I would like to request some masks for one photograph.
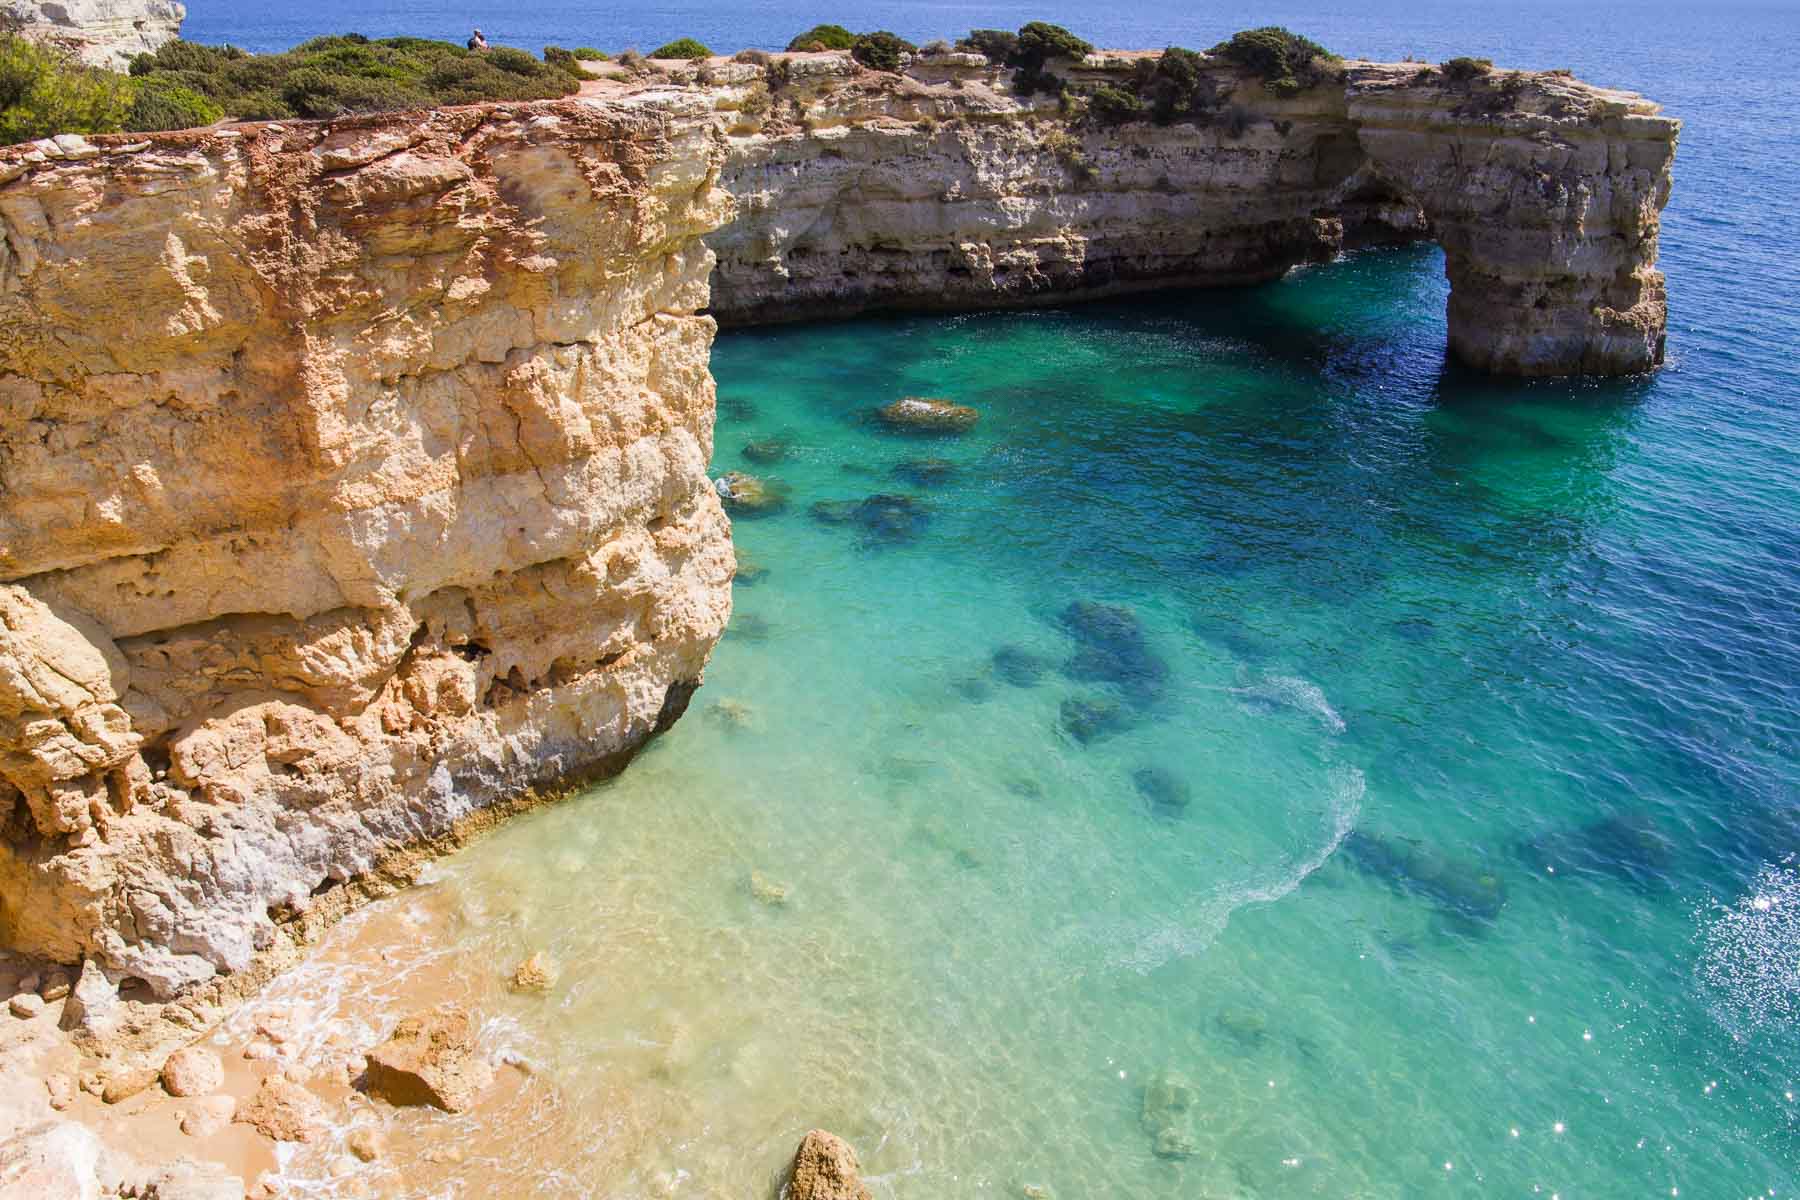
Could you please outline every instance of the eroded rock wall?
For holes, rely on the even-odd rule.
[[[154,50],[177,37],[187,9],[176,0],[0,0],[0,29],[14,29],[34,39],[63,46],[89,64],[123,70],[134,55]]]
[[[280,920],[372,866],[386,850],[435,837],[471,811],[532,785],[613,766],[680,713],[728,616],[732,557],[727,523],[705,474],[713,435],[712,320],[702,315],[713,257],[700,238],[728,217],[731,200],[716,184],[723,143],[706,110],[673,102],[612,105],[577,100],[351,120],[0,151],[0,941],[66,962],[88,958],[163,995],[250,963]]]
[[[731,63],[712,66],[710,87],[733,127],[723,183],[738,198],[738,219],[710,239],[719,255],[712,310],[728,324],[833,316],[880,308],[975,308],[1056,302],[1153,287],[1247,283],[1276,277],[1299,262],[1332,257],[1350,237],[1436,237],[1447,252],[1451,349],[1473,365],[1509,374],[1632,373],[1660,363],[1665,311],[1655,252],[1678,126],[1641,97],[1592,87],[1559,74],[1503,74],[1456,84],[1412,64],[1342,63],[1320,85],[1285,99],[1219,62],[1207,69],[1211,102],[1202,119],[1101,125],[1055,95],[1018,95],[1010,71],[966,53],[919,58],[904,76],[861,71],[843,54],[784,56],[771,71]],[[1077,88],[1126,83],[1141,54],[1109,52],[1052,68]]]

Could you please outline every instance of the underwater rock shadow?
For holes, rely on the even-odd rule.
[[[1058,625],[1076,642],[1075,653],[1063,664],[1062,673],[1075,682],[1106,685],[1135,708],[1147,709],[1165,697],[1173,674],[1167,661],[1153,650],[1137,615],[1127,607],[1078,599],[1064,608],[1057,618]]]
[[[869,549],[908,544],[919,539],[931,521],[931,509],[922,501],[907,494],[878,493],[859,500],[817,501],[810,507],[809,514],[815,522],[827,526],[848,526],[858,531],[860,544]]]
[[[1470,931],[1481,930],[1498,918],[1508,899],[1502,877],[1481,864],[1450,857],[1419,841],[1351,830],[1339,848],[1346,861],[1359,872],[1386,883],[1398,893],[1409,894],[1431,901],[1447,916],[1473,922]]]
[[[1621,883],[1645,894],[1668,891],[1675,885],[1672,875],[1678,845],[1645,813],[1608,816],[1582,825],[1555,830],[1516,843],[1517,856],[1536,874],[1563,878],[1585,876]]]

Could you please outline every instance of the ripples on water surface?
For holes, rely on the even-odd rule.
[[[425,979],[495,1015],[487,1034],[536,1066],[473,1118],[403,1117],[406,1191],[545,1195],[763,1197],[801,1129],[824,1124],[856,1142],[880,1197],[1051,1196],[1789,1196],[1800,1184],[1800,884],[1800,548],[1792,346],[1799,334],[1783,240],[1800,193],[1790,152],[1768,140],[1795,112],[1791,16],[1775,8],[1624,20],[1600,7],[1533,23],[1492,8],[1466,30],[1425,15],[1268,14],[1371,55],[1481,53],[1645,87],[1688,120],[1664,248],[1674,302],[1670,368],[1646,382],[1521,384],[1475,378],[1444,366],[1441,261],[1430,249],[1364,255],[1249,292],[1174,295],[1053,312],[877,321],[724,335],[714,356],[721,401],[716,469],[770,473],[794,489],[787,513],[737,525],[742,555],[767,573],[737,589],[737,616],[688,717],[613,784],[514,824],[443,866],[439,882],[360,916],[281,990],[366,1018]],[[978,430],[955,442],[900,440],[866,422],[869,408],[904,393],[947,395],[983,410]],[[1141,1114],[1145,1085],[1163,1071],[1192,1082],[1196,1103],[1172,1122],[1193,1157],[1159,1159]],[[566,965],[548,1001],[507,995],[502,970],[540,946]],[[297,1190],[344,1194],[345,1160],[325,1145],[289,1162]],[[1121,13],[1069,21],[1117,45],[1165,16]],[[844,523],[816,520],[813,503],[910,495]],[[742,447],[772,437],[790,446],[782,462],[748,463]],[[752,896],[752,873],[789,890],[782,906]],[[468,1157],[417,1161],[414,1150],[461,1142]],[[391,1162],[358,1170],[399,1189]]]

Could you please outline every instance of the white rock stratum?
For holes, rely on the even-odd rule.
[[[0,0],[0,27],[13,28],[31,38],[63,46],[93,65],[123,70],[134,55],[153,50],[177,37],[187,9],[176,0]]]

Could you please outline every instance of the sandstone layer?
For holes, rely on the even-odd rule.
[[[105,987],[159,1000],[250,965],[289,923],[378,866],[387,851],[437,838],[473,813],[537,785],[616,767],[682,712],[729,613],[730,530],[706,473],[713,435],[712,320],[700,314],[714,257],[701,241],[731,210],[717,182],[723,141],[707,111],[692,104],[571,100],[87,143],[75,138],[0,151],[0,942],[85,969],[74,1024],[94,1032],[117,1018]]]
[[[36,40],[62,46],[89,64],[123,70],[134,55],[154,50],[177,37],[186,14],[185,5],[173,0],[0,0],[0,30],[12,29]]]
[[[719,254],[711,310],[726,324],[841,316],[874,309],[974,309],[1060,302],[1148,288],[1251,283],[1276,277],[1298,263],[1329,258],[1357,239],[1435,238],[1447,255],[1450,348],[1468,364],[1504,374],[1634,373],[1660,363],[1666,320],[1663,281],[1654,264],[1679,124],[1640,96],[1593,87],[1562,74],[1501,72],[1458,83],[1416,64],[1333,63],[1319,84],[1284,99],[1219,59],[1205,60],[1206,111],[1162,126],[1144,118],[1115,125],[1090,118],[1079,94],[1104,85],[1125,87],[1142,53],[1104,52],[1049,67],[1076,95],[1019,94],[1010,71],[974,54],[921,55],[900,75],[860,70],[846,53],[780,56],[772,67],[716,61],[697,73],[733,126],[723,184],[738,200],[738,218],[708,240]]]

